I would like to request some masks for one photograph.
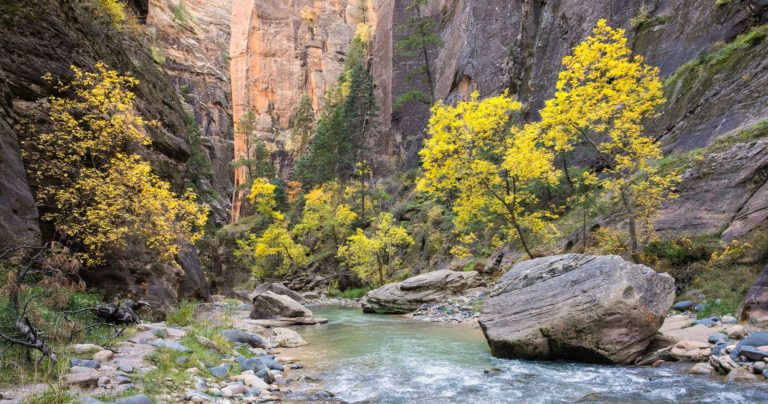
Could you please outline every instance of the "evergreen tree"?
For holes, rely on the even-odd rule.
[[[395,43],[395,52],[401,56],[422,59],[419,66],[406,76],[406,80],[410,82],[420,76],[424,78],[422,82],[428,86],[429,94],[417,88],[409,90],[396,98],[395,104],[399,106],[414,101],[432,105],[434,101],[434,83],[429,55],[429,48],[433,46],[442,46],[442,41],[436,32],[435,23],[432,18],[422,16],[420,7],[425,6],[428,0],[413,0],[405,9],[413,12],[414,16],[399,26],[398,30],[405,35]]]
[[[267,178],[274,178],[276,174],[275,169],[265,145],[258,137],[256,122],[256,117],[252,111],[247,111],[241,118],[237,126],[237,130],[242,137],[245,145],[245,153],[233,162],[233,168],[246,167],[246,172],[247,180],[242,186],[243,190],[249,188],[254,179],[262,177]]]
[[[292,134],[293,142],[296,144],[298,153],[303,153],[306,149],[308,145],[310,137],[314,128],[315,118],[315,114],[309,96],[305,95],[301,98],[294,120]]]
[[[345,65],[345,69],[340,78],[337,88],[330,92],[322,114],[316,125],[314,137],[308,150],[297,163],[295,176],[303,185],[305,189],[310,189],[336,179],[342,185],[355,176],[357,168],[369,158],[365,152],[366,145],[375,127],[374,123],[377,110],[373,93],[372,77],[367,62],[368,35],[359,31],[350,47]]]

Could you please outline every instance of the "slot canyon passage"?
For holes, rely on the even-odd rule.
[[[0,0],[0,403],[140,403],[373,402],[377,403],[602,402],[764,402],[768,393],[768,0]]]

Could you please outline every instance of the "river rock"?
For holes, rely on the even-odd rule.
[[[483,286],[483,282],[478,272],[474,271],[468,272],[461,272],[444,269],[423,274],[407,279],[402,282],[388,284],[366,293],[361,302],[363,312],[368,313],[395,314],[404,314],[412,312],[418,309],[425,303],[437,303],[472,288]]]
[[[714,373],[714,370],[712,366],[708,363],[698,363],[689,369],[689,373],[697,375],[709,375]]]
[[[191,349],[174,340],[158,339],[149,341],[149,344],[156,347],[161,348],[172,350],[176,352],[189,353],[193,352]]]
[[[77,344],[73,346],[75,354],[81,355],[94,353],[105,350],[101,346],[93,344]]]
[[[692,309],[694,307],[695,303],[689,300],[684,300],[674,304],[672,307],[673,310],[680,311],[684,311]]]
[[[97,371],[90,371],[92,372],[75,373],[64,375],[63,380],[64,384],[69,385],[77,386],[86,388],[97,387],[100,376]]]
[[[708,338],[708,342],[711,344],[715,344],[715,345],[723,343],[727,343],[730,339],[725,335],[721,333],[716,333],[711,335]]]
[[[232,365],[228,363],[223,363],[223,364],[213,367],[212,367],[208,369],[209,373],[218,378],[225,378],[230,370]]]
[[[101,363],[110,361],[114,356],[114,352],[110,350],[102,350],[93,355],[92,359],[96,361]]]
[[[258,335],[249,333],[242,330],[236,329],[228,329],[220,331],[221,335],[231,342],[237,343],[246,344],[254,348],[268,348],[270,345],[268,341],[264,338]]]
[[[761,361],[768,358],[768,352],[763,351],[755,347],[749,346],[743,346],[739,351],[739,356],[743,356],[750,360],[755,361]]]
[[[97,369],[100,367],[100,363],[98,361],[92,360],[75,359],[71,359],[70,361],[70,365],[74,367],[82,367],[86,368]]]
[[[292,318],[307,317],[312,317],[313,313],[298,302],[290,297],[285,295],[279,295],[271,291],[267,291],[257,295],[253,299],[253,309],[250,314],[250,318],[255,319],[270,319],[282,317]]]
[[[726,324],[736,324],[739,322],[738,321],[735,317],[728,315],[726,315],[721,318],[721,323]]]
[[[281,347],[292,348],[306,345],[306,342],[297,332],[287,328],[278,327],[272,330],[272,339],[274,343]]]
[[[740,341],[730,352],[731,358],[734,360],[740,356],[740,352],[743,347],[757,347],[761,346],[768,345],[768,331],[761,331],[752,333]]]
[[[480,325],[495,357],[541,359],[547,360],[560,359],[592,362],[626,364],[632,362],[644,352],[658,330],[674,300],[674,279],[667,274],[660,274],[645,266],[628,262],[618,256],[588,256],[576,254],[569,254],[535,259],[517,264],[500,279],[484,303],[480,318]]]
[[[236,358],[236,360],[238,363],[241,370],[248,371],[257,372],[268,368],[266,366],[261,360],[254,358],[246,358],[241,355]]]
[[[719,373],[723,374],[727,374],[733,369],[739,367],[735,362],[730,356],[726,355],[720,356],[716,356],[712,355],[709,359],[710,365]]]
[[[750,371],[744,368],[733,368],[728,374],[726,380],[729,383],[742,383],[755,382],[759,380],[757,376]]]
[[[726,331],[726,333],[729,338],[739,340],[745,337],[746,331],[744,327],[740,325],[735,325],[731,327],[729,327]]]

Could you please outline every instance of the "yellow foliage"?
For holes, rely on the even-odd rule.
[[[275,194],[276,186],[270,183],[270,181],[266,178],[257,178],[253,180],[249,196],[249,201],[255,208],[258,213],[268,217],[272,217],[276,220],[280,221],[284,219],[284,217],[281,213],[274,210],[276,207]]]
[[[53,223],[57,232],[67,240],[79,243],[84,249],[78,256],[89,266],[101,264],[107,253],[126,247],[129,241],[144,243],[164,261],[173,262],[181,243],[194,243],[202,237],[202,228],[207,221],[208,208],[197,204],[195,195],[189,191],[180,198],[172,192],[169,184],[153,174],[150,165],[136,155],[126,154],[126,150],[151,143],[144,130],[146,122],[135,112],[135,96],[129,89],[138,83],[135,79],[120,74],[99,63],[93,73],[72,67],[74,78],[70,84],[56,83],[59,92],[73,94],[71,98],[49,97],[51,130],[24,141],[24,156],[27,161],[32,182],[36,186],[38,202],[44,212],[43,219]],[[51,75],[46,75],[46,80],[53,81]]]
[[[236,259],[249,265],[255,277],[260,278],[285,275],[290,268],[299,268],[309,263],[308,251],[305,246],[295,243],[287,227],[287,222],[279,221],[270,225],[261,235],[250,233],[246,239],[237,240],[238,247],[234,253]]]
[[[403,248],[413,245],[414,241],[403,227],[395,225],[393,215],[385,212],[379,215],[374,225],[372,237],[368,237],[363,230],[358,228],[355,233],[349,237],[344,245],[339,248],[337,256],[343,261],[365,281],[373,282],[377,274],[379,286],[383,284],[386,277],[390,275],[394,269],[399,267],[402,263],[397,255]]]
[[[137,239],[142,241],[164,261],[173,262],[182,242],[194,243],[202,238],[202,229],[207,220],[208,209],[198,204],[194,193],[190,189],[180,198],[170,190],[170,185],[151,172],[151,166],[136,155],[117,155],[104,170],[83,168],[79,177],[70,187],[58,191],[54,199],[58,209],[57,213],[49,215],[57,224],[57,230],[83,243],[88,248],[88,252],[80,255],[87,265],[99,264],[103,256],[110,251],[125,247],[127,240]]]
[[[589,178],[610,192],[617,204],[622,206],[629,220],[631,253],[637,253],[636,220],[640,219],[646,238],[650,238],[654,214],[664,199],[671,196],[673,187],[680,180],[677,174],[661,174],[651,163],[662,156],[660,148],[654,138],[643,135],[643,120],[653,116],[655,109],[664,102],[662,87],[657,68],[645,64],[642,56],[633,56],[623,30],[610,28],[601,18],[590,37],[576,47],[572,54],[563,59],[564,70],[560,73],[555,94],[540,112],[542,119],[541,124],[546,142],[559,151],[571,150],[576,144],[583,143],[594,148],[606,167],[599,180],[595,177]]]
[[[349,205],[335,202],[333,196],[334,184],[316,188],[305,195],[305,205],[301,222],[295,226],[294,233],[301,237],[313,237],[322,242],[331,239],[337,247],[351,234],[353,225],[358,216]]]
[[[456,214],[454,224],[458,230],[465,231],[479,224],[487,229],[496,226],[500,227],[506,240],[518,239],[531,258],[532,254],[527,244],[527,237],[532,234],[547,240],[557,233],[550,220],[556,218],[555,212],[537,206],[539,200],[530,188],[537,183],[556,184],[559,172],[554,168],[554,142],[543,137],[539,126],[535,124],[509,128],[510,116],[522,106],[505,94],[480,100],[476,91],[469,100],[453,107],[438,103],[433,107],[429,125],[429,136],[421,153],[424,176],[418,183],[418,189],[443,197],[454,197],[453,209]],[[466,249],[457,249],[456,253],[467,254]]]

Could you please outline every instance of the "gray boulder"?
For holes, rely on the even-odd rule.
[[[308,317],[312,317],[313,313],[298,302],[290,297],[285,295],[280,295],[270,291],[266,291],[257,295],[253,299],[253,309],[250,314],[250,318],[255,319],[270,319],[284,317],[291,318]]]
[[[264,338],[258,335],[249,333],[242,330],[234,329],[227,329],[220,331],[220,334],[226,338],[229,342],[237,343],[246,344],[254,348],[266,348],[270,347],[269,342]]]
[[[504,275],[490,293],[481,313],[480,324],[494,355],[499,357],[549,360],[562,359],[589,362],[627,364],[632,362],[644,352],[661,325],[674,300],[674,279],[667,274],[660,274],[645,266],[630,263],[617,256],[591,256],[569,254],[535,259],[517,264]]]
[[[259,295],[267,291],[272,292],[278,295],[283,295],[287,296],[296,301],[300,303],[305,303],[305,300],[302,295],[288,288],[281,283],[273,282],[263,283],[257,286],[254,291],[253,296]]]
[[[361,302],[363,311],[367,313],[396,314],[403,314],[412,312],[418,309],[425,303],[439,303],[450,297],[475,287],[485,286],[478,272],[461,272],[444,269],[423,274],[407,279],[402,282],[388,284],[366,293]]]

